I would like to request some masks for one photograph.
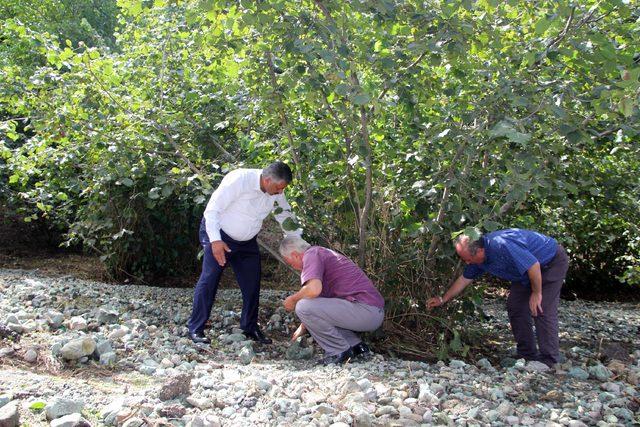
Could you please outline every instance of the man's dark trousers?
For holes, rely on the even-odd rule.
[[[227,264],[232,266],[242,293],[243,303],[240,324],[241,329],[248,332],[256,331],[258,314],[261,270],[261,261],[256,237],[246,241],[237,241],[232,239],[221,229],[221,238],[232,251],[225,253]],[[203,332],[206,323],[209,318],[223,271],[225,267],[221,267],[213,256],[211,245],[203,220],[200,227],[199,234],[200,242],[204,251],[202,271],[194,291],[194,297],[192,313],[188,323],[190,333]]]
[[[550,366],[559,362],[558,309],[561,288],[568,269],[568,257],[563,247],[559,244],[555,257],[546,265],[541,267],[542,279],[542,314],[538,313],[537,317],[532,317],[529,305],[529,301],[531,293],[531,286],[513,282],[507,302],[507,308],[511,326],[517,345],[518,356],[529,360],[538,360]],[[537,348],[532,326],[534,322],[537,340]]]

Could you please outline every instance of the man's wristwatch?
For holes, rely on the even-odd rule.
[[[444,304],[445,301],[444,300],[442,297],[443,296],[438,296],[439,300],[440,300],[440,304]]]

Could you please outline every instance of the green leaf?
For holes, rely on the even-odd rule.
[[[522,133],[517,131],[510,122],[506,120],[503,120],[499,122],[490,130],[489,135],[494,138],[505,137],[509,140],[518,144],[523,145],[530,141],[531,135],[527,133]]]
[[[35,411],[39,411],[43,410],[46,406],[46,403],[41,401],[35,401],[37,402],[33,402],[29,407],[30,410]]]
[[[165,185],[162,189],[162,193],[161,193],[163,198],[167,198],[168,197],[173,193],[174,187],[170,185],[166,186]]]
[[[359,105],[359,106],[367,104],[370,100],[371,99],[369,95],[365,93],[361,93],[359,94],[354,96],[352,100],[355,105]]]
[[[501,228],[501,224],[497,222],[491,220],[487,220],[483,222],[483,228],[488,232],[496,231],[497,230]]]
[[[552,22],[545,17],[543,17],[543,18],[537,21],[535,25],[535,34],[539,36],[543,35],[550,26]]]
[[[129,187],[133,186],[134,183],[132,179],[128,178],[124,178],[120,180],[121,183],[126,186]]]
[[[9,181],[10,184],[14,184],[18,182],[19,180],[19,175],[15,174],[14,174],[10,176]]]
[[[481,235],[482,234],[478,228],[474,227],[468,227],[464,229],[463,234],[467,236],[472,240],[470,241],[475,241],[479,239]]]
[[[627,118],[632,116],[633,114],[633,109],[634,105],[633,100],[629,97],[624,97],[619,101],[618,106],[619,111]]]
[[[449,346],[451,350],[455,353],[459,353],[462,349],[463,348],[461,340],[460,333],[456,330],[454,330],[454,336],[452,340],[450,341]]]
[[[148,195],[149,199],[154,200],[159,199],[160,197],[160,191],[161,191],[159,187],[155,187],[150,190],[149,189]]]
[[[346,84],[342,83],[336,86],[334,90],[338,95],[345,96],[349,94],[350,90],[350,86]]]
[[[294,231],[301,227],[297,224],[290,216],[283,221],[282,226],[283,230],[288,231]]]

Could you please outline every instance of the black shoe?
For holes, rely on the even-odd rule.
[[[370,356],[371,352],[370,348],[363,342],[361,342],[351,347],[352,354],[353,352],[353,357],[365,358],[369,356]]]
[[[210,344],[211,340],[205,336],[203,332],[192,332],[194,333],[189,333],[189,336],[194,343]]]
[[[320,360],[319,364],[325,365],[329,365],[334,364],[338,365],[347,363],[349,361],[353,358],[353,352],[351,347],[343,352],[336,355],[331,356],[327,356]]]
[[[248,338],[261,344],[271,344],[272,340],[264,335],[260,329],[256,328],[253,332],[243,331],[243,334]]]

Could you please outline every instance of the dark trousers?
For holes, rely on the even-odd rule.
[[[541,267],[542,277],[542,308],[543,314],[538,313],[537,317],[532,317],[529,306],[529,300],[531,293],[531,286],[513,282],[507,302],[507,309],[512,330],[517,346],[518,357],[524,358],[528,360],[537,360],[551,366],[559,361],[558,312],[560,293],[568,268],[568,257],[563,247],[559,244],[556,254],[550,263]],[[534,322],[536,334],[534,338],[533,326]]]
[[[232,239],[221,230],[221,238],[232,251],[225,253],[227,264],[222,268],[213,256],[211,245],[205,227],[205,223],[203,219],[199,232],[199,238],[204,251],[202,271],[195,288],[192,313],[188,323],[189,332],[203,332],[205,324],[209,318],[223,271],[226,266],[230,264],[233,269],[242,294],[243,300],[240,327],[247,332],[253,332],[257,327],[261,270],[261,261],[256,237],[246,241],[237,241]]]

